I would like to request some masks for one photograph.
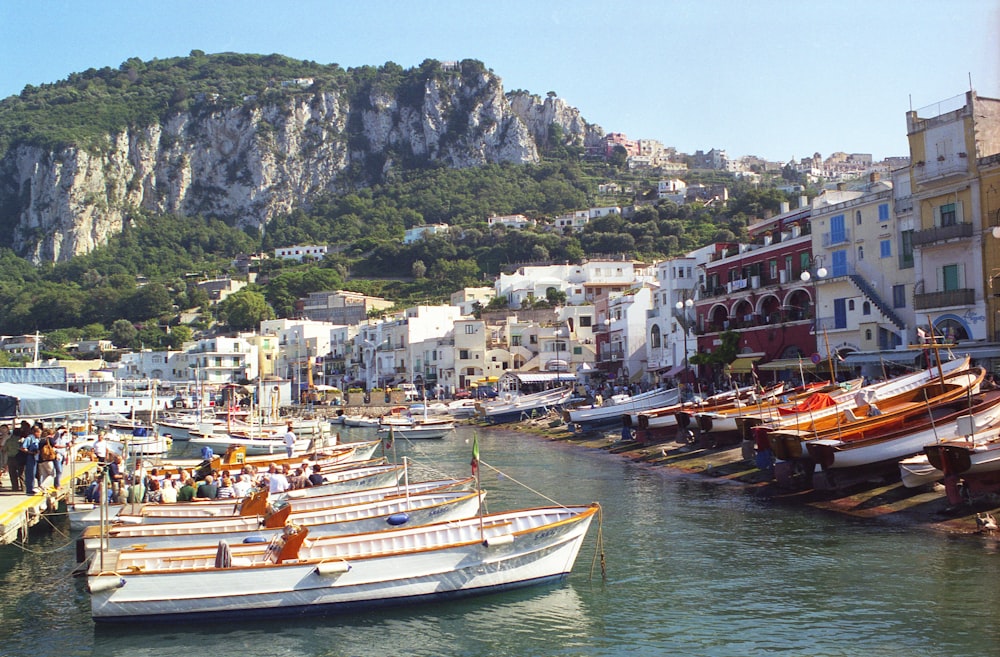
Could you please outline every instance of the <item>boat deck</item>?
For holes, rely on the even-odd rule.
[[[69,464],[63,474],[63,482],[58,490],[50,486],[42,493],[28,495],[20,491],[12,491],[9,477],[5,472],[0,479],[0,544],[10,544],[26,537],[28,529],[40,521],[43,514],[53,512],[58,509],[60,502],[68,500],[72,494],[71,482],[74,477],[78,479],[96,472],[99,464],[92,461],[79,461],[74,464]]]

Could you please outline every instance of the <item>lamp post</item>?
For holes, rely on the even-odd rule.
[[[818,296],[817,285],[818,281],[826,276],[828,272],[822,265],[822,261],[821,256],[814,258],[813,265],[819,259],[820,265],[815,271],[815,277],[808,270],[804,271],[800,274],[800,280],[807,284],[811,282],[813,301],[813,332],[816,342],[816,354],[819,350],[818,331]],[[831,370],[831,377],[835,378],[834,374]],[[826,355],[830,358],[830,353]]]
[[[688,348],[688,335],[691,324],[688,315],[688,313],[695,303],[690,297],[685,300],[676,302],[675,307],[677,311],[677,318],[683,330],[683,347],[684,351],[683,360],[687,381],[690,386],[690,380]]]

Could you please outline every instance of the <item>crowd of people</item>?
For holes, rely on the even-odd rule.
[[[147,470],[141,466],[128,472],[124,471],[122,457],[113,452],[107,452],[105,466],[110,484],[108,491],[108,503],[151,503],[164,504],[219,499],[239,499],[245,497],[255,488],[266,489],[271,495],[293,490],[326,484],[319,464],[302,463],[296,466],[272,464],[265,469],[247,463],[238,470],[218,470],[208,467],[207,462],[197,469],[178,471],[153,468]],[[86,500],[96,503],[100,501],[100,479],[94,479],[85,490]]]
[[[70,453],[73,441],[72,435],[64,425],[54,429],[23,421],[13,430],[9,424],[0,424],[0,474],[6,472],[9,477],[12,491],[25,493],[29,495],[41,493],[46,483],[56,488],[60,486],[63,471]]]

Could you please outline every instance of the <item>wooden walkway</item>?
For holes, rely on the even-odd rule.
[[[79,461],[74,464],[68,464],[63,474],[61,487],[57,490],[51,486],[51,479],[45,492],[27,496],[23,491],[16,492],[12,491],[9,477],[5,473],[0,480],[0,544],[10,544],[26,537],[28,529],[40,521],[43,514],[57,510],[61,502],[70,499],[72,478],[86,477],[97,471],[98,463],[91,461]]]

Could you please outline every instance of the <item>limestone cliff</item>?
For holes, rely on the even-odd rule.
[[[520,94],[505,96],[500,79],[484,67],[428,75],[417,88],[395,89],[373,85],[351,93],[342,88],[310,87],[276,97],[249,96],[236,103],[210,95],[161,120],[108,134],[100,147],[75,145],[49,149],[27,143],[14,143],[0,159],[0,209],[4,225],[12,228],[0,242],[34,261],[61,261],[96,248],[121,229],[137,211],[218,217],[239,226],[262,227],[274,216],[308,204],[315,194],[383,180],[392,170],[437,160],[455,168],[494,163],[534,163],[553,123],[561,126],[564,138],[582,144],[598,133],[560,100]]]

